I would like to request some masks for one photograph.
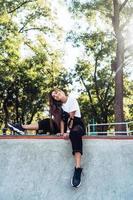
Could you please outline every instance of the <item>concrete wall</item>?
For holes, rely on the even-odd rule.
[[[73,157],[71,153],[71,146],[69,140],[32,140],[0,140],[0,200],[133,200],[133,140],[84,140],[84,155],[82,161],[83,171],[81,188],[73,188],[70,184],[70,180],[73,173],[74,163]]]

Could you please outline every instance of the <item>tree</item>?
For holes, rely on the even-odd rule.
[[[14,122],[31,123],[37,113],[44,111],[44,104],[47,108],[47,101],[48,99],[46,94],[54,87],[57,86],[67,87],[70,81],[70,80],[66,71],[62,66],[61,60],[62,56],[61,52],[49,45],[48,39],[51,37],[57,39],[59,33],[60,35],[59,29],[54,21],[49,4],[41,5],[36,0],[26,1],[14,1],[4,1],[0,2],[0,8],[1,12],[0,17],[0,42],[1,46],[0,65],[0,99],[1,117],[0,115],[1,124],[6,126],[8,121],[10,120]],[[28,56],[22,59],[20,52],[22,45],[28,48],[31,54]],[[31,30],[33,38],[31,36]]]
[[[79,38],[75,37],[74,39],[79,43],[79,39],[84,45],[86,54],[85,59],[78,59],[78,61],[75,70],[75,77],[79,77],[80,81],[81,81],[83,86],[84,86],[86,95],[82,94],[84,98],[81,97],[81,101],[84,102],[83,109],[85,105],[84,113],[84,117],[88,115],[88,120],[90,121],[93,117],[97,123],[106,123],[108,122],[108,118],[112,116],[112,103],[114,99],[113,78],[111,70],[109,70],[111,61],[113,60],[112,52],[114,48],[114,40],[109,36],[107,40],[107,38],[103,32],[99,32],[91,34],[85,33],[84,33],[79,36]],[[88,109],[86,106],[87,100],[88,102]],[[87,94],[88,98],[85,97],[86,96]]]
[[[83,14],[87,19],[89,24],[89,21],[92,16],[94,21],[94,15],[95,17],[99,13],[101,17],[104,16],[104,23],[112,24],[113,31],[110,27],[110,33],[114,34],[116,42],[115,54],[115,58],[111,66],[112,68],[115,72],[115,105],[114,103],[115,121],[118,122],[123,122],[124,120],[123,105],[123,68],[125,65],[125,51],[127,51],[127,49],[124,43],[125,36],[124,38],[123,33],[125,33],[125,30],[132,16],[133,10],[133,5],[132,1],[128,0],[123,1],[122,3],[117,0],[112,0],[108,1],[102,0],[95,0],[97,1],[93,1],[82,3],[79,1],[73,1],[73,3],[71,9],[74,12],[76,9],[76,15],[78,15],[78,13]],[[117,126],[116,129],[119,130],[125,129],[121,126]]]

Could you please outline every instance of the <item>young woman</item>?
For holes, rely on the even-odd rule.
[[[79,187],[81,183],[81,174],[82,170],[81,165],[81,157],[83,153],[83,150],[82,137],[85,133],[85,129],[83,123],[81,119],[81,115],[79,105],[77,101],[74,97],[75,96],[69,95],[67,96],[62,90],[58,89],[55,89],[51,91],[49,95],[50,113],[53,118],[49,119],[46,119],[42,120],[35,124],[25,125],[16,125],[8,124],[9,127],[15,131],[19,132],[20,134],[24,134],[25,129],[26,130],[45,130],[55,134],[61,135],[65,137],[69,134],[69,136],[72,146],[72,154],[74,155],[75,161],[75,165],[73,178],[71,179],[71,183],[73,187]]]

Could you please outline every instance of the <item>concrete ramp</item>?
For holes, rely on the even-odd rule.
[[[83,140],[84,146],[84,153],[82,165],[84,169],[82,179],[82,184],[79,189],[71,187],[70,183],[70,179],[73,173],[74,160],[71,154],[71,146],[69,140],[57,139],[46,140],[36,139],[5,140],[1,139],[0,142],[0,200],[133,200],[133,140],[123,140],[85,139]]]

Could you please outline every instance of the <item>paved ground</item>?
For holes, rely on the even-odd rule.
[[[73,172],[74,161],[71,155],[71,147],[69,139],[66,141],[61,139],[53,140],[41,140],[37,139],[25,140],[24,139],[18,140],[1,140],[0,141],[0,200],[133,200],[133,140],[88,140],[84,140],[84,153],[83,160],[84,176],[82,176],[82,184],[80,188],[76,189],[72,188],[70,184],[70,179]]]

